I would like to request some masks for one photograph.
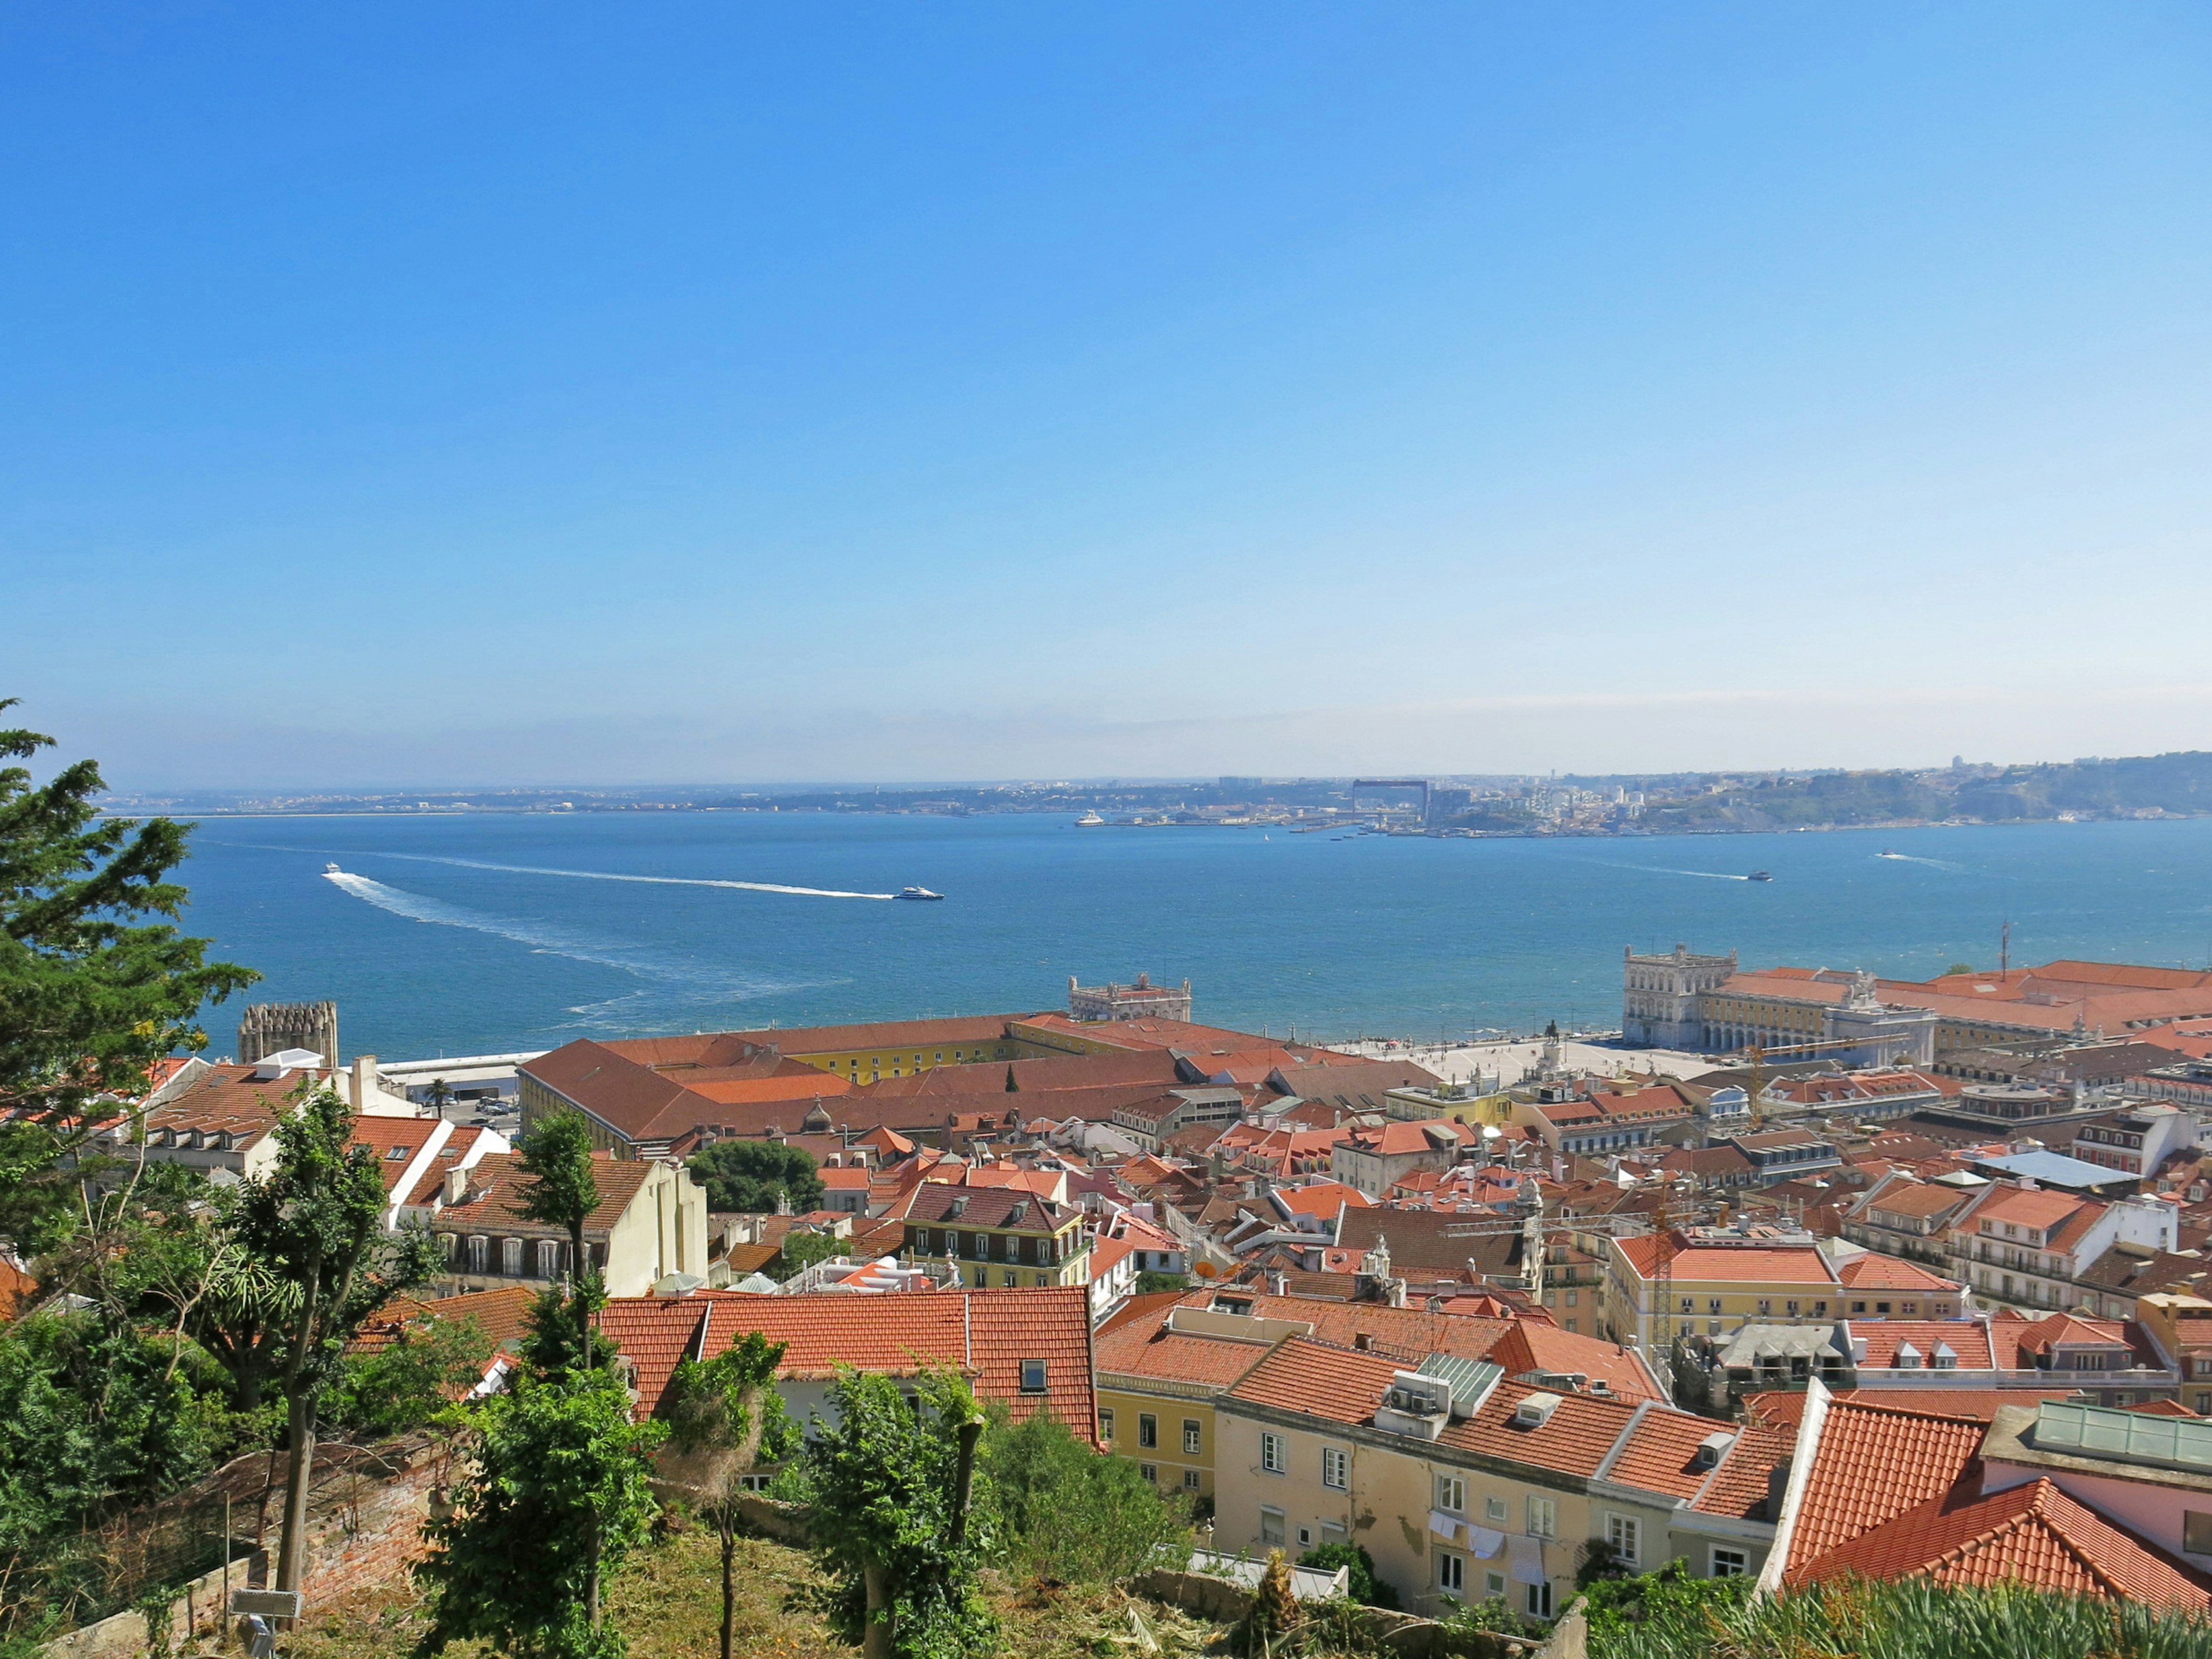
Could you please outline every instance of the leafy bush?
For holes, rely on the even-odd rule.
[[[1304,1553],[1298,1562],[1299,1566],[1332,1573],[1340,1567],[1348,1567],[1347,1592],[1352,1600],[1362,1604],[1396,1610],[1401,1605],[1395,1589],[1376,1577],[1372,1558],[1363,1546],[1345,1542],[1325,1543]]]
[[[779,1200],[787,1200],[793,1213],[803,1213],[821,1207],[824,1192],[815,1159],[803,1149],[766,1140],[731,1139],[714,1142],[688,1160],[690,1172],[707,1190],[710,1209],[728,1212],[766,1212],[776,1211]]]
[[[366,1438],[385,1439],[424,1427],[480,1380],[496,1347],[472,1315],[456,1318],[425,1318],[410,1322],[392,1342],[379,1351],[346,1362],[330,1410],[333,1423]]]
[[[781,1247],[780,1279],[786,1282],[812,1265],[843,1255],[849,1248],[848,1241],[826,1232],[793,1231],[787,1236]]]
[[[888,1646],[901,1659],[968,1659],[996,1648],[998,1623],[979,1586],[977,1571],[994,1550],[988,1476],[977,1471],[964,1536],[953,1541],[959,1424],[974,1421],[978,1409],[965,1382],[954,1372],[931,1372],[921,1377],[911,1401],[890,1376],[845,1369],[830,1387],[829,1419],[806,1449],[815,1546],[841,1586],[830,1612],[842,1638],[859,1644],[869,1632],[871,1583],[878,1593],[879,1620],[890,1625]]]
[[[1674,1563],[1658,1573],[1594,1585],[1586,1595],[1591,1659],[1850,1659],[1856,1655],[1897,1659],[2199,1659],[2212,1650],[2212,1626],[2132,1602],[2052,1594],[2017,1587],[1948,1589],[1920,1578],[1890,1582],[1845,1581],[1754,1602],[1747,1579],[1698,1580]]]
[[[1109,1583],[1154,1565],[1179,1566],[1188,1559],[1192,1540],[1188,1513],[1181,1500],[1165,1500],[1133,1462],[1093,1449],[1058,1419],[1039,1411],[1020,1424],[1013,1424],[1003,1407],[996,1407],[987,1428],[978,1459],[996,1497],[1009,1565],[1024,1574],[1069,1583]]]

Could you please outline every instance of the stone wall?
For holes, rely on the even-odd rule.
[[[1543,1642],[1490,1633],[1455,1634],[1437,1621],[1382,1608],[1363,1607],[1355,1614],[1364,1638],[1375,1646],[1407,1659],[1585,1659],[1587,1638],[1581,1602],[1577,1600]],[[1158,1570],[1138,1576],[1128,1586],[1134,1592],[1224,1625],[1240,1621],[1251,1609],[1254,1595],[1233,1581],[1207,1573]]]

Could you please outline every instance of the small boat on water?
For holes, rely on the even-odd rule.
[[[326,863],[325,872],[327,876],[343,873],[339,865],[334,862]]]
[[[1770,872],[1764,870],[1757,870],[1749,873],[1746,879],[1754,882],[1771,882],[1773,878]]]
[[[900,900],[941,902],[945,896],[923,887],[910,885],[903,888],[896,896]]]
[[[1095,827],[1105,825],[1107,820],[1094,810],[1086,812],[1076,821],[1077,827]]]

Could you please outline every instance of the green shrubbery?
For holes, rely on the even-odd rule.
[[[1297,1564],[1300,1567],[1330,1573],[1340,1567],[1348,1567],[1347,1593],[1351,1600],[1361,1604],[1395,1610],[1401,1605],[1394,1589],[1376,1577],[1371,1556],[1363,1546],[1347,1543],[1326,1543],[1304,1553]]]
[[[1919,1580],[1843,1583],[1753,1601],[1748,1578],[1700,1579],[1690,1577],[1677,1563],[1656,1574],[1593,1584],[1587,1593],[1590,1659],[2204,1659],[2212,1653],[2212,1625],[2161,1613],[2140,1603],[2057,1595],[2021,1589],[1948,1589]]]
[[[979,1460],[996,1502],[1009,1571],[1066,1583],[1101,1583],[1120,1579],[1153,1565],[1180,1567],[1188,1560],[1192,1543],[1187,1509],[1179,1500],[1165,1500],[1134,1462],[1091,1449],[1057,1419],[1040,1411],[1017,1425],[1000,1407],[987,1428]]]

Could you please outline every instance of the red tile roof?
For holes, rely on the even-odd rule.
[[[1938,1295],[1960,1291],[1960,1285],[1905,1260],[1877,1253],[1871,1253],[1849,1261],[1836,1270],[1838,1279],[1847,1288],[1855,1290],[1908,1291]]]
[[[1672,1272],[1676,1281],[1802,1284],[1826,1286],[1837,1283],[1833,1270],[1816,1247],[1778,1245],[1705,1246],[1692,1244],[1674,1246]],[[1651,1278],[1664,1241],[1659,1235],[1647,1234],[1620,1240],[1620,1251],[1639,1277]]]
[[[1937,1498],[1858,1536],[1791,1576],[1793,1583],[1812,1583],[1850,1573],[1875,1579],[1924,1576],[1946,1588],[2017,1583],[2041,1590],[2111,1597],[2199,1613],[2212,1610],[2212,1579],[2112,1523],[2044,1478],[1985,1496],[1954,1492]]]
[[[437,1231],[459,1232],[473,1228],[493,1227],[520,1237],[566,1237],[563,1228],[523,1219],[519,1211],[526,1200],[530,1180],[520,1167],[520,1154],[487,1152],[469,1171],[468,1194],[460,1203],[446,1206],[440,1213]],[[617,1159],[608,1153],[593,1154],[592,1174],[601,1201],[584,1223],[587,1236],[603,1238],[610,1232],[649,1178],[656,1164],[642,1159]]]
[[[2102,1204],[2052,1190],[1999,1188],[1978,1206],[1969,1218],[1975,1226],[1986,1220],[2009,1223],[2041,1231],[2059,1226],[2083,1211],[2101,1213]]]
[[[1440,1443],[1473,1452],[1516,1461],[1584,1478],[1595,1474],[1638,1407],[1636,1403],[1577,1394],[1562,1394],[1548,1420],[1540,1426],[1524,1426],[1512,1420],[1520,1401],[1541,1389],[1510,1380],[1500,1382],[1474,1417],[1452,1424],[1440,1437]]]
[[[1229,1390],[1229,1397],[1352,1425],[1370,1422],[1398,1370],[1407,1369],[1405,1362],[1293,1337],[1270,1350]]]
[[[1829,1405],[1790,1540],[1789,1571],[1793,1575],[1857,1536],[1949,1492],[1970,1461],[1976,1457],[1989,1424],[1978,1417],[1947,1415],[1911,1407],[1837,1401]]]
[[[1957,1370],[1986,1371],[1996,1368],[1990,1328],[1978,1320],[1910,1320],[1853,1318],[1847,1324],[1853,1342],[1865,1344],[1864,1355],[1855,1362],[1861,1370],[1893,1369],[1897,1348],[1908,1342],[1920,1355],[1919,1368],[1933,1369],[1927,1362],[1939,1343],[1948,1345],[1954,1353]]]
[[[1088,1290],[1081,1285],[1012,1290],[762,1296],[705,1291],[685,1297],[611,1299],[601,1323],[635,1368],[641,1413],[656,1412],[678,1360],[687,1354],[710,1359],[753,1329],[787,1346],[781,1376],[826,1379],[841,1365],[906,1376],[927,1368],[951,1367],[969,1379],[980,1400],[1005,1401],[1018,1419],[1042,1404],[1087,1438],[1096,1434]],[[1045,1359],[1048,1387],[1042,1396],[1021,1390],[1022,1361]]]
[[[1766,1508],[1773,1486],[1773,1471],[1792,1456],[1797,1435],[1795,1422],[1785,1425],[1767,1421],[1748,1420],[1737,1425],[1737,1438],[1692,1505],[1699,1511],[1746,1519],[1771,1520]]]
[[[1914,1218],[1923,1218],[1941,1214],[1960,1205],[1973,1194],[1969,1191],[1931,1182],[1902,1182],[1888,1186],[1865,1201],[1864,1209]]]

